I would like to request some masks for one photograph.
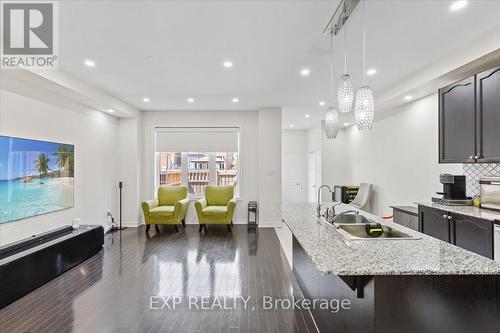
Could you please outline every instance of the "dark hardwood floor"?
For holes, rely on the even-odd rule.
[[[247,226],[234,226],[232,233],[228,232],[225,226],[210,226],[207,234],[199,234],[197,225],[190,225],[176,233],[167,227],[158,235],[152,229],[148,238],[143,228],[129,228],[121,232],[106,236],[104,251],[15,302],[0,310],[0,332],[199,332],[317,332],[308,312],[304,310],[262,309],[263,296],[271,296],[275,299],[302,295],[289,266],[285,261],[277,236],[273,228],[263,228],[256,231],[247,230]],[[222,302],[226,300],[226,309],[214,308],[206,311],[202,307],[205,303],[209,309],[215,301]],[[239,296],[250,298],[247,310]],[[173,310],[174,295],[178,303]],[[159,309],[165,301],[168,306]]]

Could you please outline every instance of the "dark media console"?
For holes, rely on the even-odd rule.
[[[84,225],[73,231],[71,226],[64,227],[4,246],[0,248],[0,280],[2,292],[0,294],[0,309],[20,298],[56,277],[100,252],[104,241],[104,230],[102,226]]]

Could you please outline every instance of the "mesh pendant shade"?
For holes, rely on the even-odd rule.
[[[354,97],[354,93],[352,85],[349,74],[345,74],[341,76],[341,80],[338,86],[338,90],[337,94],[338,99],[339,111],[343,113],[350,112],[352,108]]]
[[[330,107],[329,110],[326,115],[325,122],[326,135],[327,139],[335,139],[337,135],[338,132],[339,118],[338,110],[334,107]]]
[[[361,130],[371,130],[373,125],[374,119],[374,100],[372,91],[369,86],[363,86],[357,91],[355,105],[355,117],[358,129]]]

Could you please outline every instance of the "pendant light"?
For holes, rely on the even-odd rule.
[[[363,86],[359,88],[356,95],[355,108],[355,117],[358,129],[361,130],[371,130],[373,126],[374,118],[374,99],[371,87],[366,85],[366,48],[365,9],[365,4],[366,0],[362,0],[363,2]]]
[[[326,115],[325,122],[326,138],[329,139],[335,139],[337,135],[338,132],[339,116],[338,110],[334,107],[330,107],[329,110]]]
[[[350,112],[352,108],[354,97],[354,93],[351,81],[350,76],[347,72],[347,22],[345,22],[344,27],[344,72],[345,74],[340,77],[340,81],[338,87],[337,98],[338,96],[339,110],[340,112],[345,113]]]
[[[330,87],[331,91],[332,105],[329,109],[326,115],[325,119],[325,123],[326,139],[335,139],[337,135],[338,131],[339,119],[338,109],[334,107],[335,102],[335,98],[333,74],[333,64],[334,60],[333,53],[333,32],[331,32],[331,49],[332,55],[330,67]]]

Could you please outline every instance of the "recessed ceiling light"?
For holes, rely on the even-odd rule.
[[[309,76],[310,74],[310,69],[306,68],[302,68],[304,69],[301,69],[300,74],[303,76]]]
[[[407,96],[404,96],[404,99],[408,101],[413,99],[413,96],[409,95],[405,95]]]
[[[109,107],[106,111],[109,113],[114,113],[114,110],[110,108]]]
[[[150,102],[150,99],[148,97],[144,97],[143,100],[143,101],[147,103],[148,102]]]
[[[232,68],[233,66],[233,65],[232,61],[228,60],[227,60],[223,62],[223,66],[226,68]]]
[[[451,4],[450,9],[452,11],[457,11],[464,8],[467,4],[467,1],[465,0],[459,0],[461,1],[456,1]]]
[[[289,125],[290,128],[294,128],[294,125],[292,124]]]
[[[95,67],[96,65],[96,63],[94,61],[90,60],[85,60],[84,63],[87,67]]]
[[[378,71],[374,68],[369,68],[371,69],[368,69],[366,73],[368,76],[372,76],[376,74],[377,72]]]
[[[343,124],[345,125],[343,126],[349,126],[351,124],[347,122]]]
[[[239,99],[235,97],[233,98],[232,99],[233,104],[234,103],[238,103],[239,101]]]
[[[309,118],[310,116],[310,114],[305,114],[305,118]]]
[[[319,104],[319,106],[324,106],[326,103],[323,101],[321,101],[317,104]]]
[[[190,103],[194,103],[195,99],[194,101],[194,98],[191,98],[191,97],[187,99],[187,102]]]

